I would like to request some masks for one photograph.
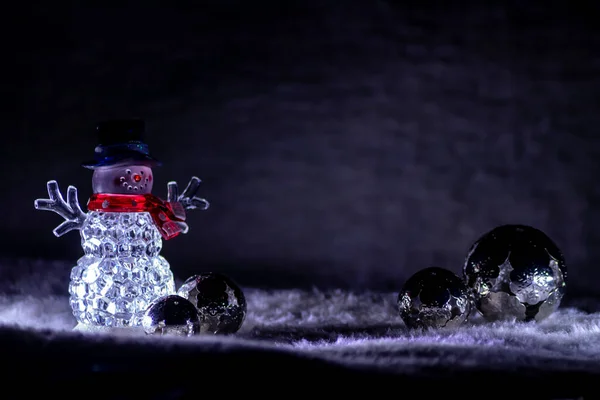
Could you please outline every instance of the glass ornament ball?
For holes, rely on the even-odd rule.
[[[183,284],[176,294],[190,301],[196,308],[199,316],[201,333],[224,334],[231,334],[237,332],[244,322],[247,310],[246,300],[243,292],[238,285],[225,275],[218,273],[209,272],[189,277]]]
[[[444,328],[458,327],[466,321],[471,310],[471,304],[468,289],[461,278],[450,270],[437,267],[430,267],[418,271],[407,280],[399,294],[397,301],[400,314],[407,327],[411,329]]]
[[[151,335],[158,335],[188,337],[196,335],[200,332],[199,318],[195,307],[186,299],[176,295],[169,295],[160,298],[155,301],[148,307],[142,320],[142,326],[146,334]]]
[[[495,228],[480,237],[471,247],[466,258],[463,270],[465,282],[472,292],[474,303],[479,312],[489,321],[504,320],[527,321],[541,321],[553,313],[559,306],[566,289],[567,271],[564,256],[555,243],[543,232],[533,227],[522,225],[503,225]]]

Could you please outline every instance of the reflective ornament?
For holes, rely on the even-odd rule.
[[[157,300],[147,309],[142,320],[142,325],[146,334],[151,335],[166,335],[187,337],[195,335],[200,332],[199,320],[196,308],[186,299],[176,295],[168,295]]]
[[[186,280],[178,291],[178,295],[187,299],[197,308],[200,320],[201,333],[226,334],[236,333],[242,325],[245,318],[247,309],[245,297],[241,289],[229,278],[223,274],[215,273],[203,273],[205,274],[195,275]]]
[[[475,305],[487,320],[496,320],[539,321],[549,316],[558,308],[566,287],[567,271],[564,258],[560,250],[546,234],[537,229],[522,225],[506,225],[495,228],[478,239],[472,246],[466,259],[463,272],[466,283],[472,291]]]
[[[433,328],[456,327],[465,322],[470,312],[471,306],[467,288],[461,278],[449,270],[437,267],[429,267],[417,272],[407,280],[398,296],[398,307],[402,319],[409,328]]]

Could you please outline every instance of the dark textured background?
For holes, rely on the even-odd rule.
[[[203,270],[220,269],[246,285],[292,286],[313,285],[396,290],[413,271],[433,264],[459,272],[468,247],[481,234],[501,223],[533,224],[550,235],[564,251],[570,268],[571,287],[577,291],[597,291],[600,251],[600,211],[598,177],[600,170],[599,101],[600,38],[595,10],[583,6],[487,5],[424,6],[422,2],[353,1],[337,2],[250,2],[221,0],[200,2],[194,6],[135,6],[115,8],[72,5],[23,3],[3,17],[3,61],[9,98],[6,117],[0,121],[4,141],[1,151],[3,229],[0,252],[3,256],[76,260],[82,253],[77,232],[56,239],[51,232],[62,218],[33,208],[33,199],[46,196],[45,181],[56,178],[64,191],[69,184],[79,187],[82,205],[91,193],[91,172],[78,166],[94,153],[96,120],[133,115],[147,119],[149,148],[165,165],[156,171],[155,193],[166,197],[166,182],[175,179],[183,186],[192,174],[203,178],[202,194],[213,203],[209,211],[189,214],[190,234],[165,243],[163,253],[179,278]]]

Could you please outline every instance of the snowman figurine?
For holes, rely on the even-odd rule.
[[[97,127],[100,144],[95,148],[95,160],[82,164],[93,171],[92,182],[93,193],[87,204],[88,212],[84,213],[80,207],[75,186],[69,186],[67,190],[67,202],[63,198],[56,181],[52,180],[47,183],[49,199],[36,199],[34,205],[36,209],[56,212],[66,220],[53,230],[54,236],[59,237],[72,230],[79,230],[84,254],[72,269],[69,287],[70,303],[77,325],[74,329],[80,331],[113,331],[119,328],[140,328],[144,312],[159,297],[175,294],[175,285],[172,271],[166,259],[160,255],[163,240],[168,240],[188,231],[186,221],[186,210],[207,209],[209,204],[206,200],[195,196],[201,180],[193,176],[182,194],[178,194],[177,182],[168,182],[168,194],[166,202],[151,193],[153,184],[153,168],[161,164],[149,154],[148,146],[143,142],[144,122],[140,120],[117,120],[100,123]]]

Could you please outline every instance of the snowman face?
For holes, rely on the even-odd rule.
[[[130,194],[146,194],[151,193],[153,181],[152,171],[150,167],[142,165],[117,165],[119,166],[101,167],[94,170],[92,180],[93,193]]]

